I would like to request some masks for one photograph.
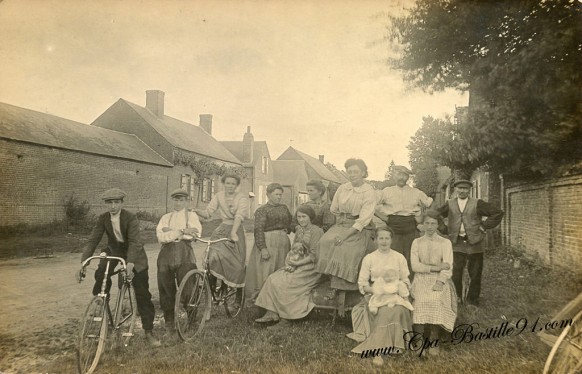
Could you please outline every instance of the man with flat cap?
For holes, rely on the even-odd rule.
[[[447,226],[448,236],[453,245],[453,272],[452,279],[456,289],[457,295],[462,295],[462,277],[465,266],[467,264],[470,282],[466,303],[477,308],[479,301],[483,263],[483,253],[482,242],[486,231],[495,227],[501,222],[504,212],[493,205],[480,199],[469,197],[473,182],[461,178],[453,183],[457,197],[449,200],[437,210],[443,218],[448,218]]]
[[[383,189],[376,209],[375,215],[382,220],[393,230],[394,234],[392,242],[392,248],[403,255],[406,259],[411,272],[410,254],[412,243],[418,235],[417,230],[417,219],[419,219],[423,208],[427,208],[432,204],[433,199],[429,197],[422,191],[407,184],[409,177],[412,173],[409,169],[404,166],[397,165],[393,167],[393,171],[396,182],[395,186],[387,187]]]
[[[140,239],[139,222],[134,214],[122,208],[127,193],[117,188],[106,190],[102,197],[109,211],[100,215],[83,250],[82,262],[92,256],[104,233],[108,236],[108,245],[105,251],[108,255],[124,258],[127,262],[128,276],[133,278],[133,283],[138,309],[145,332],[146,339],[150,345],[157,347],[161,346],[160,342],[153,334],[153,324],[155,311],[149,290],[148,267],[148,259]],[[101,261],[95,273],[95,284],[93,288],[93,296],[100,292],[105,270],[105,261]],[[106,292],[108,293],[111,287],[111,279],[107,279],[107,287]]]
[[[196,213],[187,209],[189,198],[188,192],[182,189],[176,189],[170,194],[173,204],[173,211],[161,217],[156,230],[158,241],[162,246],[157,261],[158,272],[157,276],[160,299],[160,305],[163,311],[166,330],[170,332],[174,332],[174,308],[176,289],[176,280],[179,285],[184,275],[189,271],[196,268],[194,255],[190,241],[201,235],[202,229],[199,218]]]

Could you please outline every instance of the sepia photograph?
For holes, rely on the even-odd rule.
[[[0,308],[0,374],[23,373],[531,373],[582,374],[582,2],[578,0],[218,0],[0,0]]]

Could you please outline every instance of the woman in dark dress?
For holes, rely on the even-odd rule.
[[[283,188],[279,183],[272,183],[267,186],[267,193],[268,203],[255,210],[255,224],[254,235],[255,241],[248,264],[245,291],[247,297],[250,301],[254,302],[264,283],[268,276],[285,265],[285,258],[290,249],[290,241],[287,234],[290,230],[292,217],[286,205],[281,203]]]

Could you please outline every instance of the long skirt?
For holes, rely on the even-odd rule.
[[[416,220],[414,216],[405,216],[389,215],[388,225],[394,232],[391,248],[402,254],[406,260],[411,274],[412,274],[410,257],[412,242],[418,237]]]
[[[235,243],[227,242],[228,241],[213,244],[209,256],[209,263],[210,273],[217,278],[220,279],[229,286],[238,288],[245,286],[245,274],[246,246],[244,230],[241,223],[237,231],[239,241]],[[232,225],[223,223],[215,229],[211,236],[210,240],[214,240],[229,237],[232,229]]]
[[[414,299],[413,304],[414,309],[413,316],[413,324],[430,324],[439,325],[447,331],[453,331],[457,313],[457,299],[455,289],[453,283],[450,279],[445,282],[444,287],[442,291],[433,291],[432,289],[438,277],[438,273],[416,273],[412,286],[411,292]]]
[[[354,331],[346,336],[361,343],[351,351],[360,355],[363,351],[394,347],[402,351],[406,348],[404,337],[405,332],[412,331],[412,320],[410,311],[406,308],[400,305],[396,305],[392,307],[384,306],[379,308],[376,315],[370,313],[367,305],[370,297],[369,294],[358,304],[352,310],[352,322]]]
[[[255,245],[252,250],[249,260],[247,270],[245,290],[245,295],[249,301],[254,301],[266,280],[271,274],[285,265],[285,258],[290,249],[290,241],[287,233],[283,230],[265,231],[265,240],[268,251],[270,255],[269,259],[265,261],[261,259],[261,251]]]
[[[263,286],[256,300],[255,304],[258,306],[276,313],[282,318],[289,319],[299,319],[308,315],[315,305],[312,299],[313,292],[318,283],[321,275],[316,272],[313,262],[299,267],[292,272],[288,272],[283,269],[279,269],[268,277]]]
[[[317,271],[323,274],[328,274],[332,276],[331,283],[332,288],[352,290],[357,289],[357,280],[362,259],[367,253],[372,251],[374,246],[372,238],[372,230],[367,228],[351,236],[339,246],[335,245],[336,238],[345,234],[352,226],[355,221],[347,219],[331,227],[321,238],[318,244],[317,256],[318,258]]]

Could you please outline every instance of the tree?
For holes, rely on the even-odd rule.
[[[393,179],[393,169],[395,165],[394,160],[391,160],[390,164],[389,165],[388,169],[386,172],[384,177],[386,181],[389,181]]]
[[[582,106],[580,62],[582,57],[582,9],[576,1],[556,0],[526,0],[517,2],[444,0],[418,0],[408,15],[391,18],[388,39],[402,47],[399,57],[391,60],[392,66],[402,71],[407,82],[429,92],[442,90],[448,87],[463,91],[471,90],[470,110],[465,123],[455,129],[456,135],[453,141],[462,158],[456,161],[463,165],[487,165],[501,172],[509,172],[520,175],[549,175],[555,171],[559,172],[582,159],[582,129],[581,118]]]

